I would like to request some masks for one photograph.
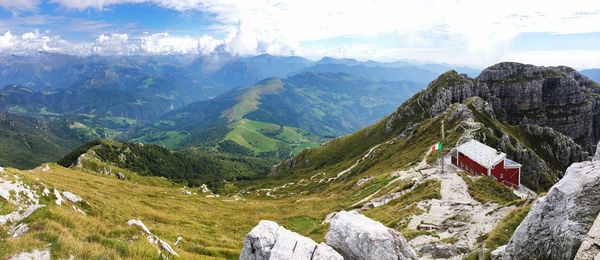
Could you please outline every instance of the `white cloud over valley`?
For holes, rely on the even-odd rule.
[[[534,62],[560,63],[571,53],[586,53],[596,58],[600,48],[593,50],[561,50],[527,53],[512,49],[511,44],[520,35],[530,33],[569,35],[588,33],[600,33],[600,4],[596,1],[519,1],[515,0],[497,1],[456,0],[452,1],[419,0],[397,1],[390,0],[368,1],[349,0],[303,1],[239,0],[50,0],[66,12],[81,12],[86,10],[109,11],[111,7],[121,4],[150,4],[184,13],[201,12],[211,18],[203,34],[186,36],[165,31],[152,33],[121,32],[101,33],[94,42],[85,43],[75,39],[63,40],[61,36],[45,34],[33,39],[12,39],[14,33],[4,34],[0,40],[0,50],[31,50],[38,46],[39,50],[56,49],[63,52],[79,51],[83,54],[95,53],[102,54],[208,54],[218,50],[237,55],[265,53],[285,55],[298,55],[316,59],[324,55],[365,59],[413,59],[477,65],[513,58],[518,58]],[[35,0],[0,1],[0,6],[8,10],[33,10],[42,3]],[[66,47],[69,43],[79,46],[75,48]],[[600,66],[600,61],[595,64],[589,66]]]

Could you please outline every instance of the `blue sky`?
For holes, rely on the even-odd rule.
[[[46,51],[80,55],[183,54],[209,54],[218,50],[237,55],[251,55],[265,53],[276,55],[296,55],[314,59],[326,56],[387,61],[400,60],[447,63],[482,67],[496,62],[510,60],[545,65],[567,65],[579,68],[600,67],[600,4],[595,1],[531,1],[419,0],[375,0],[371,1],[331,0],[278,1],[273,0],[5,0],[0,0],[0,52],[22,54]]]

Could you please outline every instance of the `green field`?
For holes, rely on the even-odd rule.
[[[298,129],[274,124],[244,119],[242,119],[229,125],[230,131],[223,140],[230,140],[248,149],[256,154],[275,151],[281,146],[290,147],[294,154],[305,148],[316,146],[318,142],[314,141],[309,138],[308,134]]]

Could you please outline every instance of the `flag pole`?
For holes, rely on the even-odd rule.
[[[440,152],[443,153],[440,156],[441,169],[442,175],[444,172],[444,160],[443,155],[444,157],[443,151],[444,147],[443,142],[445,138],[444,127],[444,120],[442,117],[441,132],[442,136],[441,147],[442,148]]]

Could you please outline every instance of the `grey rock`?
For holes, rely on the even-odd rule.
[[[312,257],[313,260],[342,260],[343,258],[342,256],[331,247],[324,243],[321,243],[317,245],[317,246]]]
[[[69,201],[73,203],[76,203],[82,201],[82,198],[75,194],[67,191],[63,191],[65,192],[62,192],[63,197]]]
[[[271,221],[261,220],[257,226],[252,229],[245,239],[243,248],[239,260],[264,260],[268,259],[273,260],[294,259],[337,260],[341,260],[344,258],[328,245],[322,243],[318,244],[311,239],[300,235],[294,232],[288,230]]]
[[[355,212],[340,211],[332,219],[330,223],[330,227],[326,235],[326,243],[335,249],[343,255],[345,259],[379,259],[383,260],[390,259],[417,259],[416,254],[401,234],[397,231],[386,227],[382,224],[366,217]]]
[[[369,182],[370,180],[371,182],[372,177],[364,177],[366,178],[362,178],[357,181],[355,185],[357,187],[361,186]]]
[[[316,242],[309,238],[300,235],[284,228],[279,228],[276,237],[276,242],[271,250],[269,259],[311,259],[313,253],[317,246]]]
[[[118,179],[123,180],[126,178],[125,175],[119,172],[120,173],[116,173],[118,174],[116,175]]]
[[[493,260],[505,259],[509,257],[507,254],[506,249],[506,247],[508,246],[504,245],[497,248],[491,252],[490,258]]]
[[[430,255],[433,259],[444,258],[450,258],[471,252],[470,251],[469,247],[465,246],[460,246],[452,245],[444,243],[437,243],[433,244],[427,244],[420,247],[418,251],[420,255],[426,255],[424,254]]]
[[[568,168],[564,177],[550,189],[546,196],[541,198],[534,204],[526,217],[516,230],[506,248],[503,252],[497,252],[500,259],[573,259],[600,211],[600,162],[587,161],[580,163],[576,163]]]
[[[49,248],[46,248],[42,250],[38,249],[33,249],[32,251],[28,252],[23,252],[10,257],[10,258],[7,259],[14,260],[29,260],[33,259],[38,260],[50,260],[51,258],[51,253]]]
[[[253,228],[249,234],[245,237],[244,244],[239,260],[266,260],[270,258],[271,249],[272,249],[276,241],[277,236],[277,232],[280,227],[277,223],[271,221],[261,220],[257,226]]]
[[[582,243],[575,257],[576,260],[600,259],[600,214],[596,219],[592,227],[588,233],[587,236]]]
[[[600,143],[598,143],[595,154],[593,158],[593,161],[600,161]]]

